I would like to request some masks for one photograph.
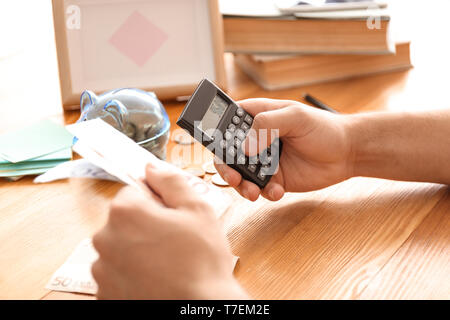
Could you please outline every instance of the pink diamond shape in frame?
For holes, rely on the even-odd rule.
[[[134,11],[112,36],[108,42],[124,55],[141,67],[160,49],[164,42],[168,39],[168,35],[162,30],[155,25],[140,13],[136,11]]]

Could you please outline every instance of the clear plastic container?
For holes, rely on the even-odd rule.
[[[166,158],[166,146],[168,141],[170,128],[170,122],[165,109],[154,93],[132,88],[121,88],[106,92],[98,96],[94,93],[88,90],[83,92],[80,99],[81,115],[78,122],[89,120],[96,118],[100,118],[135,141],[141,146],[163,160]]]

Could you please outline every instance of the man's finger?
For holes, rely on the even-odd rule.
[[[215,157],[214,162],[215,167],[220,175],[231,187],[235,188],[241,183],[242,177],[237,171],[227,165],[221,160],[219,158]]]
[[[215,157],[214,162],[215,166],[218,172],[221,176],[231,187],[235,188],[238,193],[245,198],[249,200],[254,201],[259,197],[260,191],[259,187],[255,184],[254,184],[249,181],[243,179],[240,173],[235,170],[227,165],[221,160]]]
[[[236,190],[245,198],[251,201],[256,201],[261,193],[261,191],[259,187],[255,184],[247,180],[243,179],[242,180],[242,181],[238,187],[236,187]]]
[[[187,181],[187,177],[179,173],[166,170],[157,169],[149,164],[146,169],[146,181],[150,188],[160,196],[165,205],[171,208],[185,207],[189,207],[191,208],[199,206],[204,203],[204,202],[196,192],[193,192],[191,187]]]
[[[157,196],[151,190],[147,193],[130,186],[126,186],[121,188],[114,198],[111,203],[111,207],[121,210],[127,211],[132,209],[145,210],[154,208],[156,210],[149,210],[157,212],[158,210],[163,208],[163,205]]]
[[[262,193],[263,197],[267,199],[272,201],[276,201],[280,200],[283,196],[285,192],[283,186],[276,182],[274,182],[270,181],[263,190]]]
[[[253,124],[245,140],[242,145],[242,148],[247,155],[253,156],[262,152],[273,142],[275,138],[280,137],[288,136],[293,129],[298,129],[298,120],[295,114],[298,110],[298,108],[294,106],[289,106],[284,108],[258,113],[254,118]]]
[[[259,113],[282,108],[297,103],[297,102],[290,100],[282,100],[262,98],[254,98],[242,100],[237,102],[241,107],[251,115],[254,116]]]

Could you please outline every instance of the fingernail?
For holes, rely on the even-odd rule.
[[[274,189],[272,189],[269,191],[269,195],[270,199],[275,199],[275,193]]]
[[[223,179],[227,182],[229,183],[229,175],[226,173],[223,174]]]

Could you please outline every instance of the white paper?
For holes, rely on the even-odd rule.
[[[97,166],[102,168],[110,174],[115,176],[125,183],[145,191],[147,187],[143,182],[145,178],[145,167],[149,162],[158,169],[174,171],[186,176],[193,190],[199,193],[214,209],[216,216],[219,217],[227,210],[231,203],[231,197],[227,194],[223,192],[219,188],[207,183],[203,180],[188,173],[166,162],[159,159],[151,153],[138,145],[132,140],[99,118],[67,126],[68,131],[80,140],[73,146],[73,150]]]

